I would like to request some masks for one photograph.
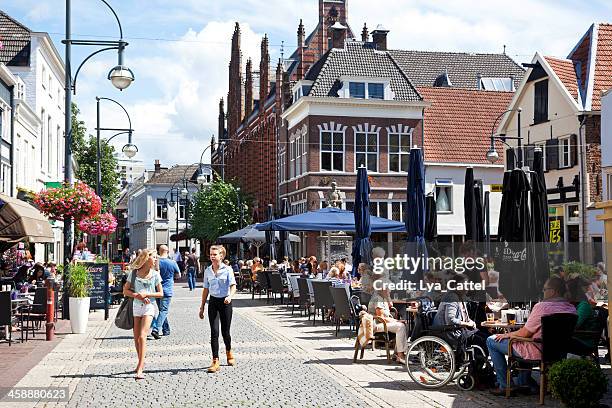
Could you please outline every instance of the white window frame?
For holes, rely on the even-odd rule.
[[[295,145],[295,141],[290,141],[289,146],[289,179],[293,179],[295,176],[295,166],[294,168],[295,160],[295,150],[294,152]]]
[[[50,114],[47,119],[47,171],[50,175],[52,174],[53,158],[53,138],[52,123],[52,119]]]
[[[336,153],[340,153],[344,156],[346,149],[346,131],[344,128],[342,131],[328,130],[319,130],[319,152],[320,150],[319,159],[319,168],[321,172],[327,172],[331,173],[336,172],[344,172],[345,168],[345,160],[341,160],[342,168],[339,170],[334,170],[334,162],[333,155]],[[334,145],[333,141],[335,132],[342,135],[342,151],[338,151],[334,150]],[[323,150],[322,145],[322,139],[323,133],[331,133],[330,150]],[[329,170],[323,169],[322,164],[322,158],[324,153],[328,153],[331,154],[331,169]]]
[[[46,69],[44,65],[42,66],[41,77],[41,84],[44,90],[45,89],[47,88],[46,82],[47,78]]]
[[[167,199],[163,198],[157,198],[155,202],[156,206],[156,219],[161,220],[167,220],[168,218],[168,210]],[[159,202],[162,201],[162,203]],[[165,218],[164,216],[165,213]]]
[[[291,214],[293,215],[297,215],[302,214],[307,212],[307,204],[306,200],[299,200],[301,201],[297,201],[290,204],[291,208]]]
[[[559,168],[567,168],[571,167],[571,156],[572,152],[571,139],[569,136],[565,137],[559,138]],[[567,152],[564,151],[564,149],[567,145]],[[564,162],[567,158],[567,163]]]
[[[41,125],[40,130],[41,128],[40,137],[40,168],[43,172],[45,168],[45,142],[46,136],[45,131],[46,127],[45,125],[46,119],[46,114],[45,116],[46,111],[43,107],[41,110]]]
[[[384,90],[383,95],[383,99],[371,99],[374,100],[394,100],[395,95],[390,86],[391,78],[357,77],[359,76],[342,76],[338,79],[342,84],[341,89],[337,91],[340,98],[350,99],[349,98],[361,100],[363,98],[352,98],[350,94],[350,83],[364,83],[365,91],[363,100],[369,100],[369,83],[383,84]]]
[[[405,171],[401,169],[402,157],[405,155],[409,157],[413,139],[413,132],[414,128],[411,128],[409,133],[401,132],[388,132],[387,144],[388,150],[388,173],[407,173],[407,170]],[[391,159],[390,161],[392,155],[399,155],[399,170],[392,170],[391,167]],[[398,143],[399,143],[397,152],[391,152],[391,136],[398,136]],[[402,146],[401,142],[402,136],[406,136],[406,134],[409,138],[408,152],[404,152],[401,150]]]
[[[454,187],[452,179],[435,179],[435,189],[434,187],[436,203],[438,200],[438,188],[447,188],[447,198],[449,199],[450,209],[449,211],[437,211],[438,214],[453,214],[454,210],[454,196],[453,198]]]
[[[354,132],[354,153],[355,173],[360,165],[357,159],[358,154],[365,154],[365,166],[369,173],[379,173],[380,171],[379,161],[380,153],[380,132],[379,130],[375,132],[366,131]],[[374,154],[368,151],[368,135],[376,135],[376,150],[375,154],[376,170],[370,170],[368,167],[368,156]],[[358,151],[357,136],[364,134],[366,143],[365,147],[363,151]]]
[[[286,178],[286,149],[284,149],[279,152],[279,172],[278,176],[279,180],[279,183],[282,183],[286,181],[285,176]]]

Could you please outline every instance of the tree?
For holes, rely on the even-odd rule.
[[[251,198],[238,190],[234,183],[216,179],[206,188],[197,192],[194,196],[190,208],[190,218],[191,230],[189,235],[194,238],[214,242],[218,237],[238,229],[240,218],[240,209],[238,206],[238,198],[240,193],[240,202],[243,207],[243,226],[250,224],[251,220],[249,209],[250,207]]]
[[[72,126],[73,130],[72,139],[72,145],[77,167],[75,174],[77,178],[83,181],[94,189],[97,183],[97,174],[96,170],[97,160],[97,142],[96,137],[90,135],[86,138],[86,128],[84,122],[78,119],[79,110],[75,103],[72,106]],[[101,139],[101,197],[104,208],[114,208],[119,194],[118,184],[120,176],[117,171],[117,160],[114,156],[114,147],[106,143],[104,139]]]

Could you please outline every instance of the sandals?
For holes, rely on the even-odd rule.
[[[145,377],[143,373],[136,373],[135,376],[135,380],[141,380],[145,379]]]

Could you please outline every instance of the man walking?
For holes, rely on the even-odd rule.
[[[186,261],[187,273],[188,283],[190,291],[194,290],[196,286],[196,273],[199,272],[199,265],[198,258],[195,254],[196,249],[192,247],[191,254],[186,255]]]
[[[156,299],[159,310],[159,314],[152,322],[152,331],[151,336],[156,339],[160,339],[159,331],[160,327],[164,336],[170,335],[170,326],[168,320],[169,306],[173,295],[174,277],[175,273],[179,274],[179,269],[177,263],[168,257],[169,248],[165,245],[161,245],[159,248],[159,268],[162,281],[163,297]]]

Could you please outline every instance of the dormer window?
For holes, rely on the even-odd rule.
[[[488,91],[501,91],[510,92],[514,91],[514,87],[513,78],[483,77],[481,79],[481,89]]]
[[[302,80],[297,82],[297,83],[293,88],[292,93],[293,91],[293,102],[295,102],[301,98],[301,97],[306,96],[309,94],[310,90],[312,87],[313,81],[303,80]]]
[[[342,84],[341,88],[338,92],[338,96],[341,98],[368,99],[393,100],[395,95],[391,90],[389,79],[377,78],[372,78],[342,77],[339,79]]]

